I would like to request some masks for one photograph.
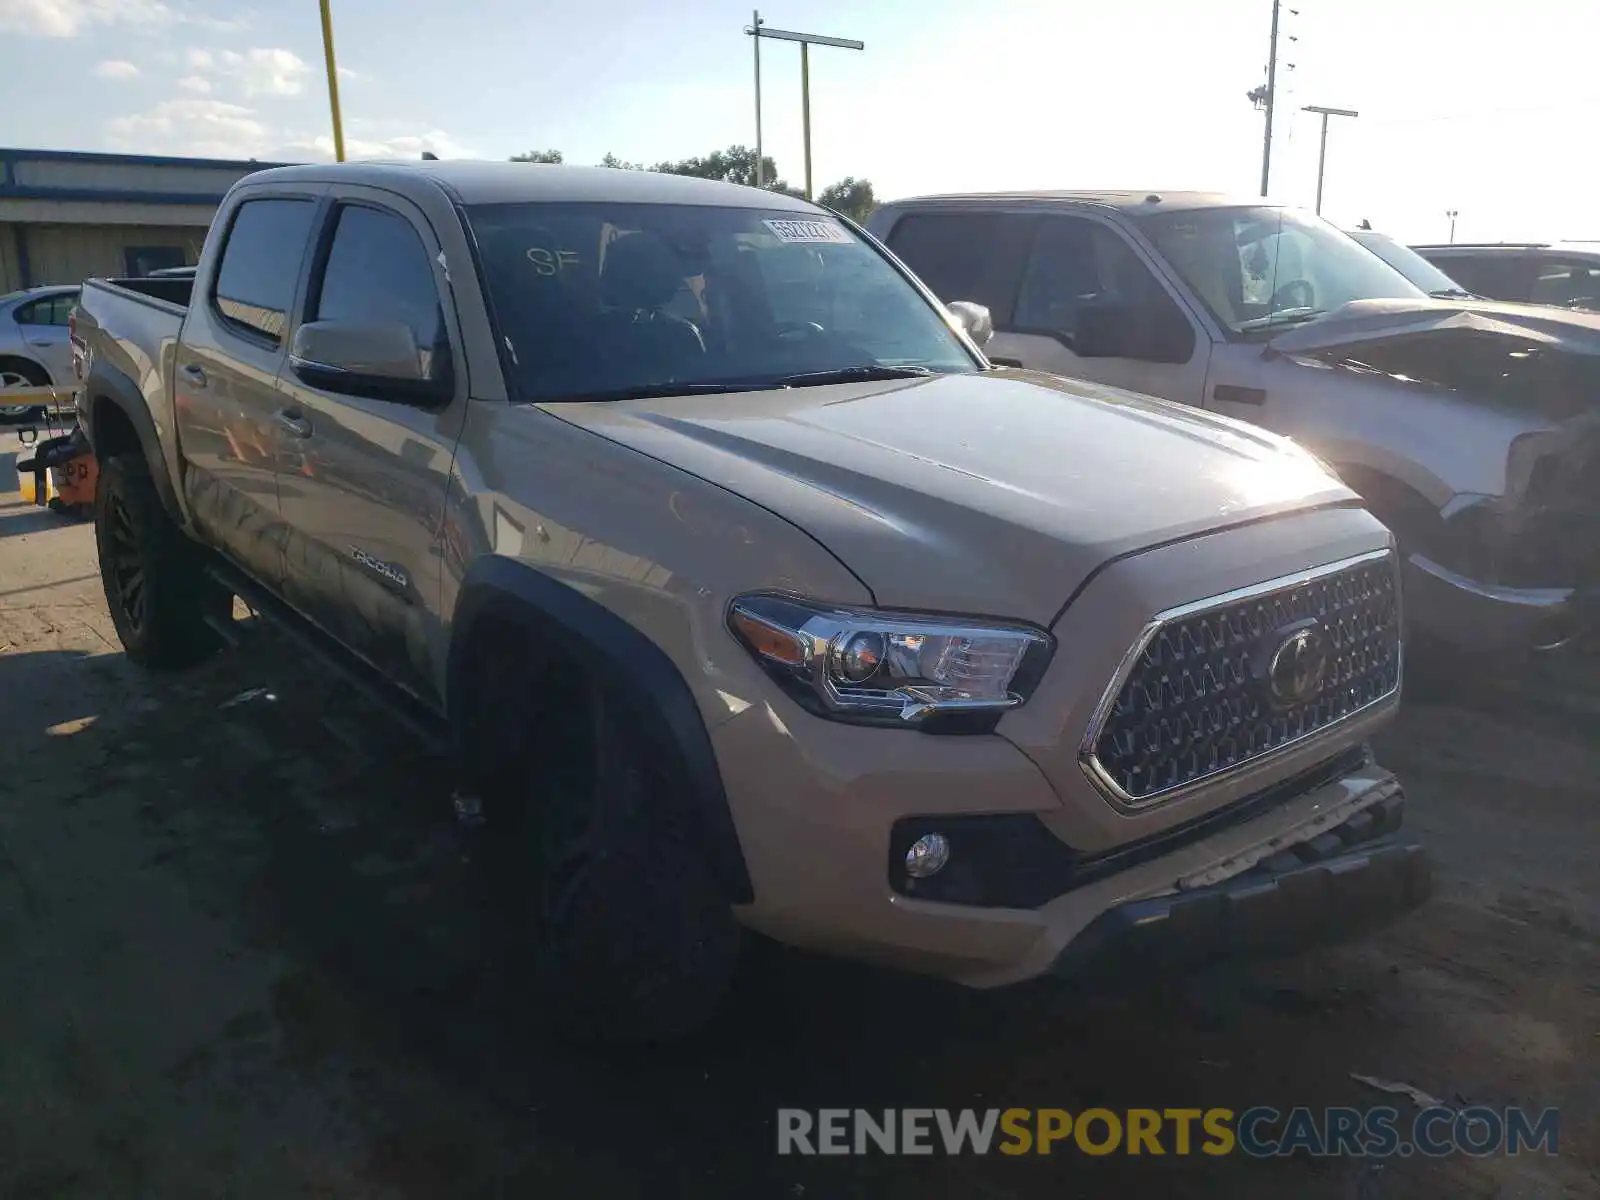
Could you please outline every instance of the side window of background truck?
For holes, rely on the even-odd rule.
[[[1103,306],[1125,309],[1142,322],[1156,318],[1179,325],[1186,320],[1156,278],[1121,234],[1099,222],[1072,216],[1045,216],[1039,227],[1017,302],[1013,325],[1018,329],[1057,335],[1070,343],[1076,332],[1080,312],[1089,308]]]

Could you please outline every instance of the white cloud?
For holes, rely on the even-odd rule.
[[[252,108],[210,99],[181,99],[161,102],[146,112],[112,118],[106,126],[110,140],[120,149],[136,153],[163,153],[222,158],[262,157],[264,150],[274,142],[273,131],[257,118]]]
[[[54,38],[71,38],[80,35],[92,26],[120,24],[154,26],[181,19],[173,9],[158,0],[0,0],[0,32]]]
[[[185,56],[188,66],[197,72],[207,73],[232,83],[248,98],[266,95],[290,96],[299,94],[312,68],[292,51],[281,48],[253,48],[242,52],[231,50],[212,50],[195,47],[187,50]]]
[[[97,64],[93,69],[93,73],[100,78],[115,80],[129,80],[137,77],[140,73],[139,68],[131,62],[124,60],[106,60]]]
[[[346,157],[353,160],[370,159],[395,159],[418,160],[425,149],[442,159],[475,157],[474,153],[443,131],[435,130],[419,134],[399,134],[383,138],[346,136]],[[335,155],[331,134],[320,134],[285,143],[275,154],[286,159],[316,161],[332,161]]]
[[[245,10],[230,17],[218,17],[202,14],[185,14],[183,19],[194,26],[217,32],[241,32],[253,27],[257,15],[251,10]]]
[[[176,82],[179,89],[198,94],[208,94],[211,90],[211,83],[202,76],[190,75],[179,78]]]
[[[301,91],[304,79],[310,70],[308,64],[289,50],[278,48],[258,48],[249,50],[242,55],[230,51],[224,53],[226,69],[242,83],[246,96],[265,95],[295,95]]]
[[[108,139],[115,148],[135,153],[287,161],[332,161],[334,152],[331,135],[281,127],[265,122],[253,107],[209,98],[185,98],[163,101],[145,112],[112,118],[106,125]],[[348,159],[418,159],[425,149],[443,158],[473,157],[473,152],[439,129],[415,133],[397,122],[385,121],[381,130],[359,121],[346,145]]]

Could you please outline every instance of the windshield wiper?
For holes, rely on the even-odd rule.
[[[771,381],[772,386],[793,387],[813,386],[847,382],[888,380],[925,377],[935,373],[927,367],[910,365],[896,366],[872,364],[851,366],[827,370],[805,372],[779,377]]]
[[[798,373],[785,376],[714,381],[653,384],[549,397],[550,401],[573,402],[597,402],[745,392],[820,385],[832,383],[926,377],[935,374],[931,369],[919,366],[859,365],[829,370]]]
[[[1428,295],[1433,298],[1448,299],[1471,299],[1475,298],[1473,294],[1466,290],[1458,287],[1453,287],[1429,291]]]
[[[774,389],[783,385],[769,381],[731,381],[727,382],[685,382],[638,386],[549,397],[550,401],[571,402],[597,402],[727,393]]]
[[[1263,317],[1252,319],[1243,322],[1238,326],[1240,333],[1282,325],[1291,325],[1309,322],[1325,314],[1326,310],[1319,308],[1294,308],[1281,310]]]

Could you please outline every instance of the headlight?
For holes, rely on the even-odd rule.
[[[730,608],[728,622],[733,633],[805,706],[822,715],[853,721],[922,725],[960,713],[991,725],[1002,712],[1025,702],[1053,653],[1053,639],[1044,631],[1021,625],[826,605],[766,593],[739,597]]]
[[[1514,507],[1517,503],[1536,502],[1540,498],[1534,494],[1540,474],[1539,468],[1549,461],[1559,462],[1558,454],[1572,443],[1570,437],[1560,430],[1539,430],[1518,435],[1512,440],[1507,454],[1506,485],[1504,494],[1507,507]]]

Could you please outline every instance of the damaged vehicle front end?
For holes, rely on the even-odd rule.
[[[1317,394],[1317,402],[1297,406],[1300,428],[1283,430],[1337,461],[1339,472],[1395,534],[1403,552],[1407,622],[1427,640],[1474,653],[1571,652],[1600,646],[1600,317],[1490,302],[1373,300],[1351,303],[1312,323],[1286,331],[1270,341],[1261,366],[1267,375],[1294,373],[1293,389]]]

